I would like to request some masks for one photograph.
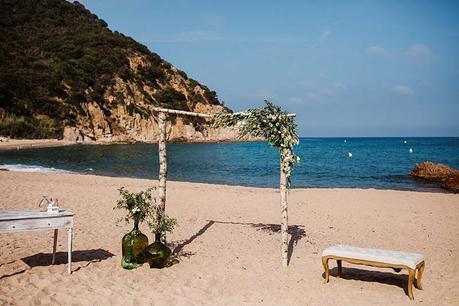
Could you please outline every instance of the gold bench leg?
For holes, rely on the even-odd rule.
[[[422,283],[422,276],[424,271],[425,265],[424,261],[421,266],[419,268],[417,273],[416,282],[416,288],[423,290]]]
[[[326,257],[322,257],[322,261],[325,273],[324,285],[326,283],[328,283],[329,279],[329,269],[328,262],[329,258]]]
[[[342,274],[342,260],[337,260],[338,272],[337,278],[340,278]]]
[[[415,270],[413,269],[408,269],[409,274],[408,281],[408,295],[411,300],[414,300],[413,291],[413,284],[415,276]]]

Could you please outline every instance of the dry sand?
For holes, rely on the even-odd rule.
[[[149,180],[102,177],[86,175],[0,172],[0,210],[36,209],[38,199],[43,195],[57,197],[63,207],[75,213],[74,238],[74,273],[69,276],[66,272],[66,233],[60,231],[57,264],[51,267],[52,231],[0,234],[0,304],[133,305],[237,305],[252,304],[275,305],[376,305],[400,304],[412,305],[404,290],[407,280],[406,272],[396,273],[389,269],[379,269],[343,263],[344,280],[332,277],[327,285],[322,284],[321,250],[338,243],[424,253],[426,260],[423,292],[414,288],[415,304],[432,305],[459,305],[459,194],[347,189],[307,189],[290,191],[289,212],[292,237],[290,266],[283,269],[280,259],[280,236],[277,230],[280,217],[278,190],[175,182],[168,183],[167,212],[178,219],[179,227],[167,237],[179,253],[181,263],[162,270],[151,269],[146,265],[132,271],[120,269],[121,237],[132,225],[114,225],[121,213],[111,209],[118,196],[117,188],[124,186],[135,192],[157,183]]]

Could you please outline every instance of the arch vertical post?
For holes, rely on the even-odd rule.
[[[166,116],[166,112],[158,112],[159,137],[158,141],[159,159],[159,173],[158,196],[158,204],[156,213],[158,220],[162,219],[165,213],[166,199],[166,193],[167,171],[167,150],[166,145],[167,141]],[[156,241],[159,241],[161,237],[155,236]]]
[[[280,197],[281,219],[281,260],[284,267],[288,267],[288,207],[287,196],[288,192],[287,185],[287,175],[284,170],[283,163],[284,152],[281,152],[280,163]]]

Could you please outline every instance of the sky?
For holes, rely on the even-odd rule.
[[[132,37],[195,79],[217,92],[221,101],[235,111],[261,107],[266,99],[297,115],[297,121],[300,137],[359,137],[459,136],[459,1],[258,1],[137,0],[130,1],[108,0],[80,0],[85,7],[107,22],[110,28]]]

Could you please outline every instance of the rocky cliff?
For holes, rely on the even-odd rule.
[[[141,83],[127,82],[116,75],[113,85],[106,88],[103,97],[106,107],[94,101],[87,101],[81,105],[85,115],[77,117],[75,126],[68,126],[64,128],[63,139],[72,141],[125,142],[139,141],[144,142],[156,142],[158,138],[158,129],[157,114],[151,109],[155,106],[205,113],[226,112],[227,108],[206,98],[206,88],[193,80],[189,79],[175,67],[171,66],[164,81],[158,81],[157,86],[151,86]],[[211,128],[204,119],[184,116],[168,115],[168,140],[174,142],[199,142],[235,140],[237,136],[236,130],[220,128],[220,129]],[[136,75],[140,69],[149,69],[150,63],[141,54],[135,54],[129,58],[131,72]]]
[[[157,139],[157,116],[152,110],[155,106],[199,112],[211,113],[229,111],[218,99],[216,93],[193,79],[131,38],[110,30],[105,22],[90,12],[79,2],[70,3],[63,0],[1,0],[0,5],[0,121],[0,135],[24,138],[63,138],[67,140],[111,142],[142,141],[154,143]],[[212,141],[235,140],[236,130],[210,128],[203,119],[189,117],[169,116],[169,137],[171,141]]]

